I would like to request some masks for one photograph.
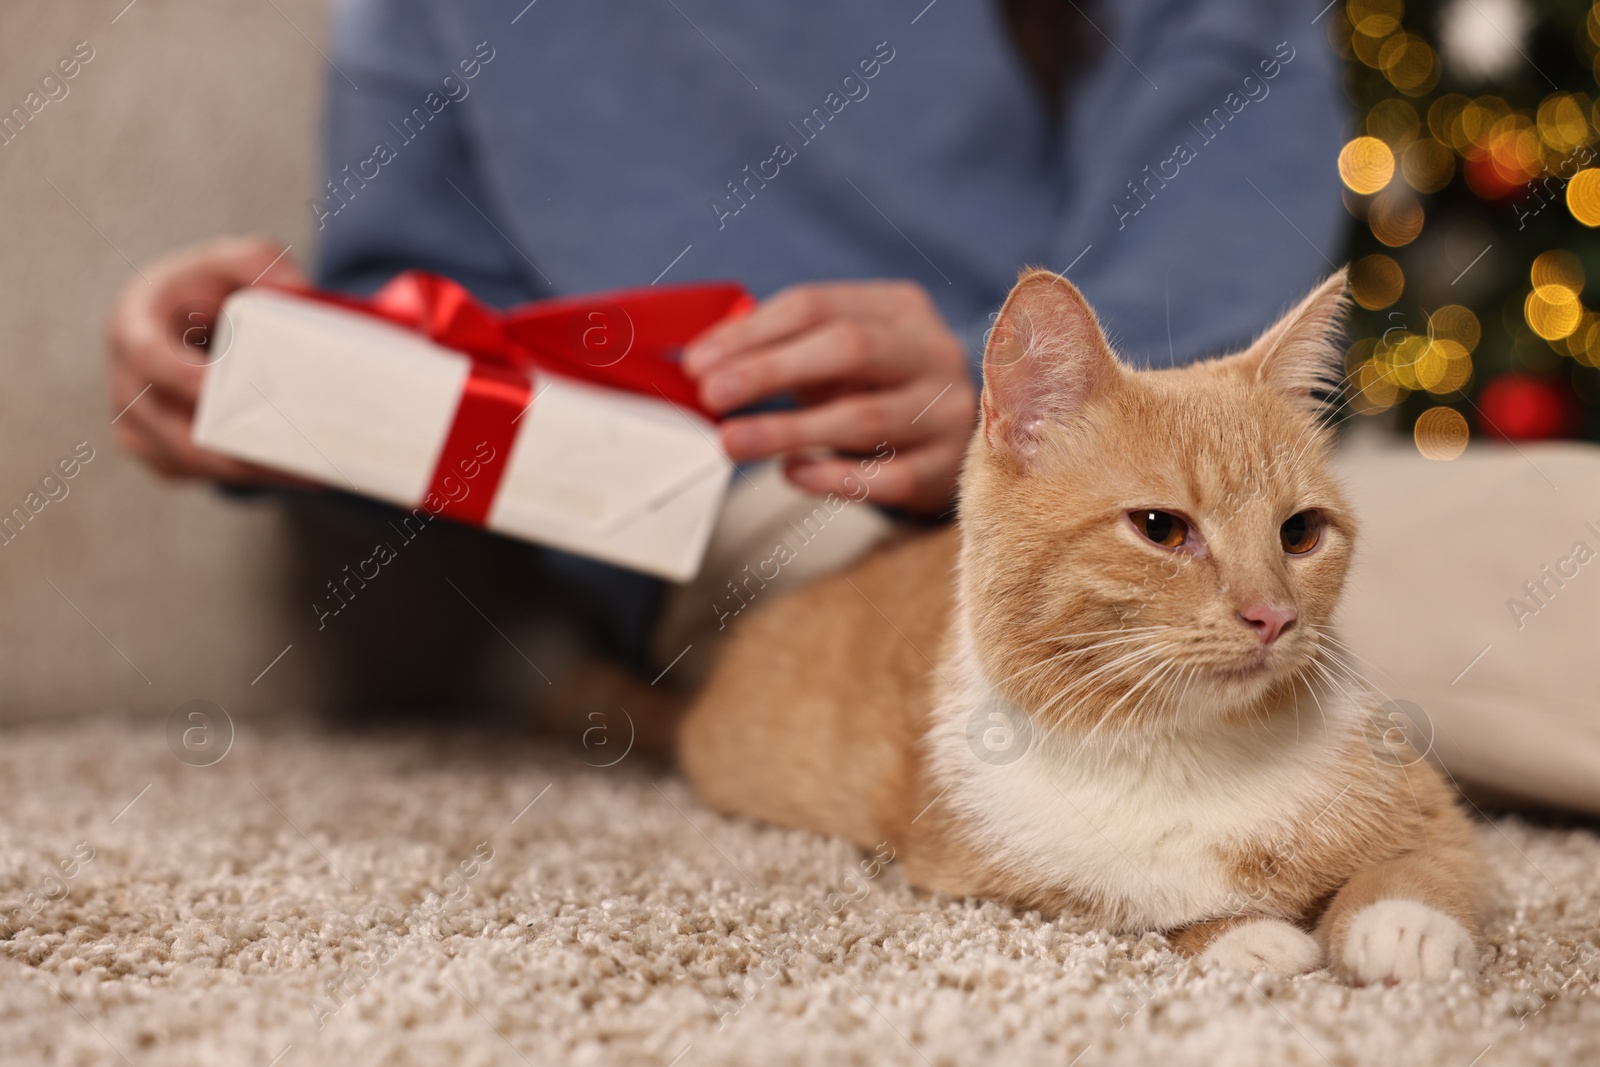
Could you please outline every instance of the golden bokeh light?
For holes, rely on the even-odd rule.
[[[1522,184],[1539,176],[1545,165],[1541,142],[1529,117],[1520,113],[1510,113],[1496,120],[1484,138],[1491,164],[1500,177],[1508,184]]]
[[[1458,93],[1447,93],[1436,99],[1429,107],[1427,113],[1428,128],[1434,139],[1448,146],[1459,149],[1465,147],[1462,137],[1460,122],[1462,112],[1472,102],[1465,96]]]
[[[1403,6],[1400,0],[1350,0],[1346,6],[1346,14],[1352,26],[1357,32],[1370,37],[1381,38],[1399,29]]]
[[[1369,359],[1360,365],[1355,376],[1360,391],[1356,394],[1356,404],[1364,413],[1375,414],[1388,409],[1401,399],[1401,390],[1392,378],[1384,364],[1374,359]]]
[[[1380,51],[1389,36],[1399,30],[1402,8],[1400,2],[1382,2],[1378,0],[1351,0],[1346,6],[1346,16],[1352,29],[1347,40],[1352,51],[1361,62],[1374,69],[1381,69]]]
[[[1575,331],[1582,319],[1583,309],[1576,292],[1564,285],[1553,284],[1536,287],[1525,299],[1524,314],[1529,327],[1539,336],[1549,341],[1566,337]]]
[[[1431,193],[1438,192],[1449,184],[1455,173],[1455,157],[1449,148],[1429,136],[1412,142],[1404,151],[1401,157],[1401,168],[1404,178],[1411,187],[1421,193]]]
[[[1588,227],[1600,226],[1600,169],[1590,168],[1579,171],[1568,184],[1566,190],[1566,201],[1570,212],[1576,220]]]
[[[1347,143],[1341,151],[1338,160],[1339,172],[1346,185],[1357,194],[1366,195],[1378,192],[1390,182],[1394,171],[1394,160],[1392,152],[1382,140],[1371,136],[1359,136]]]
[[[1588,366],[1600,368],[1600,317],[1594,317],[1587,323],[1584,333],[1583,343],[1581,347],[1574,346],[1573,356],[1580,362]]]
[[[1345,351],[1345,366],[1347,374],[1353,377],[1363,363],[1371,358],[1377,345],[1377,339],[1370,337],[1365,337],[1354,340]]]
[[[1513,115],[1512,107],[1504,98],[1489,95],[1476,98],[1462,111],[1459,117],[1462,133],[1466,136],[1468,145],[1478,145],[1486,141],[1493,127]]]
[[[1407,95],[1420,96],[1431,90],[1438,80],[1439,66],[1433,50],[1423,38],[1412,33],[1400,32],[1386,38],[1379,52],[1378,65],[1391,84]]]
[[[1384,254],[1371,254],[1357,261],[1351,266],[1349,280],[1351,294],[1359,305],[1369,310],[1379,310],[1390,306],[1398,300],[1404,291],[1405,278],[1402,269],[1394,259]]]
[[[1585,274],[1580,260],[1573,252],[1557,249],[1545,252],[1536,258],[1530,269],[1530,279],[1535,288],[1547,286],[1560,286],[1580,294],[1585,284]]]
[[[1367,66],[1376,69],[1380,68],[1380,54],[1385,38],[1381,36],[1376,37],[1356,31],[1349,39],[1352,50],[1358,59]]]
[[[1481,325],[1475,313],[1461,305],[1446,305],[1434,311],[1429,318],[1429,327],[1433,337],[1453,341],[1461,345],[1468,354],[1475,350],[1481,338]]]
[[[1438,395],[1448,394],[1460,390],[1471,377],[1472,361],[1465,347],[1457,341],[1436,339],[1425,346],[1419,355],[1414,366],[1416,377],[1420,385],[1429,392]]]
[[[1588,103],[1583,97],[1565,93],[1554,93],[1538,105],[1536,128],[1541,139],[1558,153],[1567,153],[1592,140],[1592,131],[1587,117]]]
[[[1417,363],[1429,348],[1428,338],[1407,332],[1393,338],[1389,344],[1380,346],[1374,358],[1386,366],[1393,383],[1412,391],[1422,388],[1417,372]]]
[[[1550,348],[1562,355],[1572,357],[1580,363],[1586,363],[1588,358],[1587,347],[1589,334],[1600,317],[1585,307],[1578,325],[1567,337],[1549,341]]]
[[[1367,114],[1365,122],[1367,133],[1392,145],[1404,145],[1416,137],[1421,127],[1421,121],[1414,106],[1409,101],[1399,98],[1391,98],[1375,104]]]
[[[1421,232],[1426,217],[1420,204],[1409,192],[1402,188],[1383,193],[1373,200],[1368,219],[1373,234],[1380,242],[1391,247],[1398,247],[1411,243]]]
[[[1447,461],[1457,458],[1465,449],[1470,437],[1470,431],[1466,419],[1459,412],[1447,407],[1435,406],[1423,412],[1414,426],[1414,438],[1417,449],[1425,457],[1432,460]]]

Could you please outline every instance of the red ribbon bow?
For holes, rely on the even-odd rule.
[[[425,496],[444,502],[435,512],[475,525],[485,525],[517,433],[517,423],[534,401],[532,380],[538,370],[668,401],[705,415],[696,388],[676,359],[683,346],[715,323],[750,310],[756,302],[736,283],[711,283],[656,287],[533,302],[500,314],[479,303],[459,283],[432,273],[411,270],[392,279],[369,302],[322,292],[297,294],[386,320],[422,334],[439,345],[466,354],[473,364]]]

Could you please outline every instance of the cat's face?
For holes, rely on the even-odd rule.
[[[1255,715],[1302,680],[1318,680],[1341,655],[1327,631],[1350,561],[1355,527],[1327,468],[1329,435],[1319,422],[1316,389],[1338,378],[1333,333],[1343,309],[1343,276],[1332,279],[1248,350],[1232,357],[1165,371],[1135,371],[1116,363],[1088,307],[1074,288],[1052,273],[1025,274],[1003,309],[986,354],[983,417],[962,478],[963,598],[980,661],[991,684],[1046,723],[1118,736],[1142,726],[1200,726]]]

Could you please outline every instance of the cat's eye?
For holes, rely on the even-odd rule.
[[[1284,522],[1280,528],[1280,541],[1285,552],[1295,555],[1303,555],[1316,548],[1320,542],[1324,525],[1323,518],[1320,512],[1313,509],[1297,513]]]
[[[1190,530],[1188,522],[1181,517],[1169,512],[1154,510],[1141,510],[1129,512],[1129,517],[1137,531],[1151,542],[1162,547],[1175,548],[1182,546],[1188,539]]]

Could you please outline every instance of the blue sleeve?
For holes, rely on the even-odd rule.
[[[533,252],[511,234],[497,191],[488,187],[475,164],[470,130],[473,80],[484,72],[479,56],[493,54],[492,44],[450,40],[446,29],[419,0],[345,0],[335,7],[323,156],[324,183],[309,207],[318,224],[318,283],[332,289],[366,295],[401,270],[417,268],[449,275],[492,304],[506,306],[551,293],[530,258]]]
[[[1123,0],[1096,18],[1111,41],[1071,106],[1065,145],[1068,207],[1052,248],[1052,266],[1065,270],[1093,304],[1119,353],[1158,366],[1216,354],[1245,345],[1337,265],[1344,218],[1336,162],[1346,110],[1324,18],[1313,24],[1321,4],[1274,0]]]

